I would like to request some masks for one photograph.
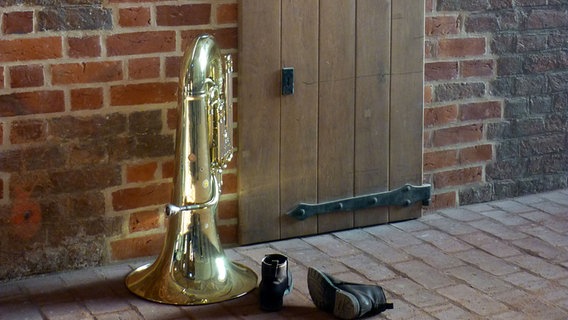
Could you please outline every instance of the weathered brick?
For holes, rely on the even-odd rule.
[[[101,55],[101,51],[100,36],[86,36],[82,37],[67,37],[68,49],[68,55],[73,58],[92,57],[97,57]]]
[[[144,7],[131,7],[127,8],[119,8],[119,19],[118,21],[120,26],[125,27],[134,27],[149,26],[151,23],[151,19],[150,8]]]
[[[106,211],[105,202],[105,198],[103,193],[99,191],[95,191],[93,192],[82,192],[78,194],[72,194],[69,200],[70,204],[69,210],[73,217],[80,218],[88,218],[100,216],[104,216]]]
[[[237,3],[228,3],[224,4],[221,4],[217,6],[216,13],[216,21],[218,24],[237,23],[238,17],[238,7]]]
[[[154,229],[158,228],[160,224],[160,213],[155,210],[145,211],[136,212],[131,214],[129,220],[129,231],[132,233]]]
[[[164,238],[164,234],[150,234],[142,237],[126,238],[122,238],[118,240],[111,241],[110,245],[111,253],[111,259],[116,260],[122,260],[155,255],[159,254],[163,244]]]
[[[156,14],[157,24],[160,26],[188,26],[209,24],[211,15],[211,4],[207,4],[191,4],[175,6],[156,6]]]
[[[136,135],[147,134],[160,134],[162,127],[161,114],[161,110],[153,110],[151,111],[147,111],[135,112],[129,115],[129,132]]]
[[[424,68],[425,81],[447,80],[456,79],[458,75],[458,62],[431,62],[429,63],[425,63]]]
[[[458,164],[458,155],[457,150],[444,150],[440,151],[436,151],[424,152],[424,162],[423,167],[424,165],[424,170],[429,171],[454,166]]]
[[[83,88],[81,89],[71,89],[71,110],[86,110],[99,109],[103,107],[103,88]]]
[[[92,116],[88,117],[80,117],[66,116],[50,119],[49,121],[50,135],[59,139],[86,139],[94,137],[97,137],[101,139],[107,137],[113,137],[125,132],[127,119],[124,114],[114,113],[113,114]]]
[[[482,97],[485,93],[485,83],[469,82],[462,82],[460,83],[452,83],[436,85],[435,88],[435,97],[434,101],[439,102],[443,102],[473,98],[477,98]]]
[[[482,181],[482,167],[473,167],[471,168],[466,168],[434,173],[433,176],[434,187],[441,189],[452,186],[460,186],[468,184]]]
[[[112,28],[112,12],[110,8],[105,8],[101,6],[96,6],[77,5],[73,6],[68,6],[46,7],[37,12],[37,19],[38,29],[42,31],[59,31],[82,30],[107,30]]]
[[[467,164],[492,160],[493,154],[493,149],[492,145],[486,144],[485,145],[481,145],[460,149],[459,154],[459,160],[460,164]]]
[[[108,148],[111,148],[107,142],[101,139],[97,140],[86,140],[84,139],[77,143],[74,143],[68,146],[68,161],[69,165],[75,167],[87,165],[98,165],[103,164],[107,162],[108,156]]]
[[[439,129],[434,131],[432,139],[434,146],[445,146],[462,143],[479,141],[483,136],[483,126],[480,124],[472,124],[469,125]]]
[[[44,80],[43,65],[23,65],[21,66],[15,66],[9,68],[10,76],[10,86],[13,88],[32,87],[36,87],[44,85]]]
[[[13,122],[11,126],[10,137],[10,142],[13,144],[17,144],[46,141],[47,135],[47,123],[43,120],[22,120]]]
[[[460,29],[460,23],[459,16],[455,15],[448,16],[439,16],[427,17],[425,20],[425,34],[428,36],[441,36],[451,34],[455,34],[459,33]]]
[[[63,91],[35,91],[31,92],[22,92],[0,95],[0,116],[5,117],[32,114],[38,114],[58,112],[64,111],[65,107],[64,96]]]
[[[486,48],[485,44],[486,42],[485,38],[444,38],[439,40],[438,47],[439,45],[438,57],[458,57],[475,56],[479,56],[485,54]]]
[[[432,202],[430,206],[428,206],[428,210],[434,210],[438,209],[455,207],[456,206],[456,202],[457,196],[455,191],[451,191],[449,192],[434,194],[432,196]]]
[[[62,43],[60,37],[43,37],[41,38],[21,38],[10,40],[0,40],[0,62],[19,61],[42,60],[53,59],[62,57]]]
[[[157,168],[157,162],[147,162],[149,163],[135,164],[127,165],[126,170],[126,183],[139,182],[145,182],[150,181],[156,178]]]
[[[141,54],[164,52],[171,52],[175,50],[175,31],[149,31],[147,32],[140,32],[116,34],[108,36],[106,42],[108,56],[115,56]]]
[[[234,219],[238,218],[238,200],[223,200],[219,202],[218,212],[218,216],[220,220],[223,220]]]
[[[530,10],[527,17],[526,23],[526,27],[530,29],[540,29],[547,28],[564,27],[568,26],[568,13],[564,10],[558,10],[553,7],[551,8]]]
[[[67,156],[65,148],[61,146],[46,143],[42,143],[37,146],[31,146],[23,149],[21,162],[24,170],[28,171],[41,170],[50,170],[62,168],[66,164]]]
[[[493,60],[469,60],[467,61],[462,61],[459,63],[461,76],[465,78],[474,77],[488,77],[493,75],[495,68],[495,64]]]
[[[161,82],[157,83],[148,83],[112,86],[110,91],[111,101],[111,105],[115,106],[128,105],[134,105],[156,103],[161,103],[172,102],[176,100],[177,82]]]
[[[58,84],[87,83],[108,82],[121,80],[123,78],[122,69],[122,63],[119,61],[108,61],[104,62],[89,62],[51,65],[52,77],[52,84]]]
[[[498,29],[498,21],[497,16],[493,13],[477,13],[475,14],[470,14],[465,20],[464,24],[466,32],[471,33],[476,33],[489,32],[494,31]]]
[[[8,12],[3,14],[2,21],[2,32],[5,34],[24,34],[33,32],[33,11],[17,11],[15,12]]]
[[[139,208],[147,206],[157,205],[166,203],[171,200],[171,195],[172,187],[171,183],[164,183],[160,184],[154,184],[142,187],[136,187],[121,189],[112,193],[112,205],[114,210],[119,211],[130,209]]]
[[[132,59],[128,61],[128,75],[130,79],[137,79],[158,78],[160,75],[160,60],[157,56],[153,58],[146,58]]]
[[[427,127],[432,127],[439,126],[451,123],[457,121],[458,109],[457,105],[449,105],[445,106],[436,107],[428,108],[424,108],[424,125]]]
[[[488,101],[486,102],[481,102],[471,103],[460,105],[459,114],[459,118],[461,121],[476,120],[492,119],[497,118],[501,118],[502,112],[502,106],[501,102],[497,101]]]

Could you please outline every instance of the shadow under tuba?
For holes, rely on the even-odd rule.
[[[178,123],[176,138],[174,189],[172,203],[166,206],[167,230],[162,251],[154,263],[142,266],[130,273],[125,280],[128,289],[142,298],[161,303],[179,305],[195,305],[219,302],[239,297],[253,290],[257,285],[257,275],[247,267],[230,261],[226,258],[218,236],[216,225],[217,206],[220,194],[222,171],[232,157],[232,63],[230,55],[221,56],[213,36],[203,35],[198,37],[188,49],[182,59],[178,93]]]

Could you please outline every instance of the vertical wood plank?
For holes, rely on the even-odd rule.
[[[318,201],[321,202],[353,196],[354,160],[354,115],[355,39],[355,0],[320,0],[320,50],[319,73],[320,82],[319,99],[318,175]],[[345,212],[339,212],[322,215],[318,217],[318,228],[320,232],[349,228],[353,226],[353,213]]]
[[[281,0],[241,0],[239,4],[240,25],[239,30],[239,64],[238,75],[239,79],[238,116],[238,167],[239,217],[239,243],[249,243],[280,238],[279,224],[280,218],[279,187],[280,125],[280,57]]]
[[[355,155],[355,195],[363,195],[388,190],[389,160],[389,140],[390,72],[391,0],[357,0],[357,17],[356,80]],[[376,207],[355,212],[355,223],[357,227],[388,222],[388,207]]]
[[[281,157],[280,162],[281,226],[281,238],[286,238],[317,233],[317,219],[308,219],[300,221],[285,214],[300,202],[317,203],[317,146],[318,100],[318,18],[319,0],[282,0],[282,67],[294,67],[295,76],[295,91],[293,95],[281,96]]]
[[[391,126],[390,189],[398,188],[406,183],[422,184],[423,110],[423,67],[424,13],[424,0],[393,0],[392,6],[392,54],[391,89],[391,115],[390,120]],[[407,208],[391,208],[389,221],[396,221],[419,217],[421,213],[421,204],[419,203]]]

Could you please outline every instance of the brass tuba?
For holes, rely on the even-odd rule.
[[[225,256],[216,228],[217,207],[221,191],[222,172],[232,157],[232,61],[230,55],[221,56],[219,49],[213,37],[209,35],[202,35],[197,38],[185,53],[181,65],[178,93],[178,124],[176,133],[174,189],[172,203],[166,206],[167,230],[162,251],[154,263],[142,266],[131,272],[126,279],[128,289],[142,298],[161,303],[179,305],[197,305],[219,302],[239,297],[253,290],[257,285],[257,275],[247,267],[228,260]]]

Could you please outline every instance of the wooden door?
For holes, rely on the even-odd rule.
[[[376,208],[347,212],[330,213],[300,221],[285,214],[300,202],[315,203],[379,192],[400,187],[406,183],[422,184],[423,17],[424,0],[240,0],[239,5],[240,23],[239,27],[238,166],[239,220],[239,239],[244,244],[321,233],[418,217],[422,213],[419,205],[406,208]],[[294,67],[294,95],[281,95],[281,69],[285,67]]]

